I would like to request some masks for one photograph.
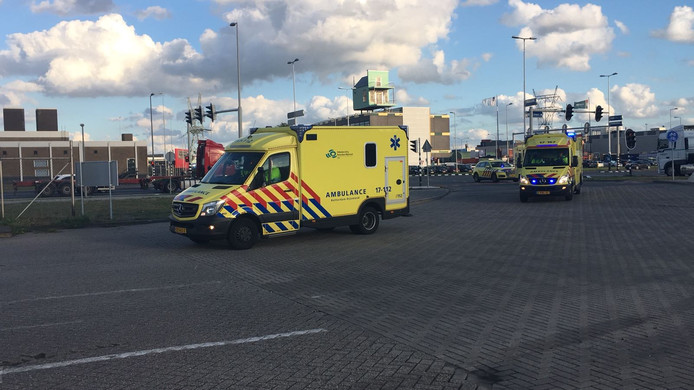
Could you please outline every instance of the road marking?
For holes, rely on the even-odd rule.
[[[80,320],[77,320],[75,321],[63,322],[33,325],[20,326],[8,328],[0,328],[0,332],[5,331],[21,330],[28,329],[38,328],[42,327],[46,327],[66,325],[81,323],[84,321]]]
[[[322,328],[287,332],[226,341],[210,342],[144,350],[113,354],[73,360],[21,367],[9,368],[0,369],[0,384],[3,375],[66,367],[76,365],[120,359],[172,352],[214,347],[254,343],[262,341],[327,332],[327,330]]]
[[[205,282],[189,284],[174,285],[170,286],[158,287],[142,288],[118,290],[106,291],[90,293],[75,294],[69,295],[51,296],[17,300],[11,301],[0,302],[2,304],[11,304],[42,301],[84,297],[115,294],[150,291],[174,289],[210,284],[216,284],[223,283],[220,281],[208,281],[210,282]]]

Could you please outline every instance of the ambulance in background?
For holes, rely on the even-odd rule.
[[[530,197],[559,196],[564,196],[566,200],[572,200],[574,194],[580,194],[583,181],[582,157],[583,143],[581,135],[569,132],[558,131],[532,135],[527,138],[524,144],[522,161],[519,158],[518,171],[520,190],[520,202],[527,202]]]
[[[250,249],[259,238],[277,236],[296,233],[301,227],[327,229],[346,225],[356,234],[371,234],[377,230],[380,220],[409,214],[408,155],[408,135],[406,126],[368,127],[317,127],[300,125],[291,127],[255,129],[248,137],[238,139],[227,146],[225,153],[199,183],[185,190],[174,198],[170,218],[170,231],[187,237],[197,243],[202,243],[215,239],[227,239],[232,248],[239,249]]]

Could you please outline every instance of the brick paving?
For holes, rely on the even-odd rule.
[[[297,236],[262,241],[250,251],[230,251],[221,243],[200,247],[167,232],[165,224],[61,232],[40,237],[48,247],[67,241],[85,245],[90,252],[116,243],[140,260],[130,263],[115,255],[93,260],[87,280],[101,278],[83,288],[92,291],[132,288],[155,281],[169,284],[202,283],[194,288],[171,289],[153,296],[135,293],[105,302],[100,297],[85,307],[54,305],[48,316],[57,321],[67,312],[85,323],[64,326],[61,332],[2,331],[41,315],[40,306],[25,312],[25,303],[6,303],[42,294],[42,287],[18,279],[21,267],[14,261],[0,260],[0,346],[0,369],[35,364],[29,357],[18,363],[18,356],[35,354],[47,345],[57,345],[42,362],[97,355],[94,345],[101,343],[105,353],[119,353],[159,346],[263,335],[281,331],[320,328],[326,332],[271,341],[148,356],[2,376],[1,388],[298,388],[667,389],[694,389],[694,263],[691,250],[694,184],[587,182],[582,193],[569,203],[560,198],[520,203],[514,183],[477,183],[449,181],[450,193],[440,190],[415,195],[411,217],[384,221],[375,236],[356,236],[341,228],[330,232],[303,231]],[[43,271],[50,257],[27,265],[41,281],[69,279],[69,273],[90,263],[75,253]],[[12,243],[29,242],[29,237],[12,237]],[[55,282],[50,285],[55,291],[70,289]]]

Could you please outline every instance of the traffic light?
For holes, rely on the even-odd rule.
[[[198,122],[203,123],[204,115],[203,117],[202,106],[199,106],[194,109],[195,113],[194,119],[200,121]]]
[[[416,153],[420,152],[419,151],[419,144],[418,140],[411,140],[410,143],[410,150],[411,150]]]
[[[596,108],[595,113],[595,118],[596,122],[598,122],[600,121],[602,117],[603,109],[599,104]]]
[[[571,104],[567,104],[566,109],[566,116],[565,114],[566,121],[572,120],[571,119],[573,115],[573,107]]]
[[[212,122],[214,122],[216,117],[216,111],[214,105],[210,103],[210,105],[206,106],[206,111],[205,116],[206,116],[211,119]]]
[[[192,125],[192,114],[190,110],[185,113],[186,120],[185,118],[185,120],[188,124]]]
[[[626,144],[629,149],[633,149],[635,146],[635,141],[636,143],[635,136],[635,131],[631,129],[626,129],[625,134]]]

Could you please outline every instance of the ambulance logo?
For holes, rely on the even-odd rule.
[[[390,139],[391,142],[390,147],[396,150],[400,147],[400,138],[395,135]]]

